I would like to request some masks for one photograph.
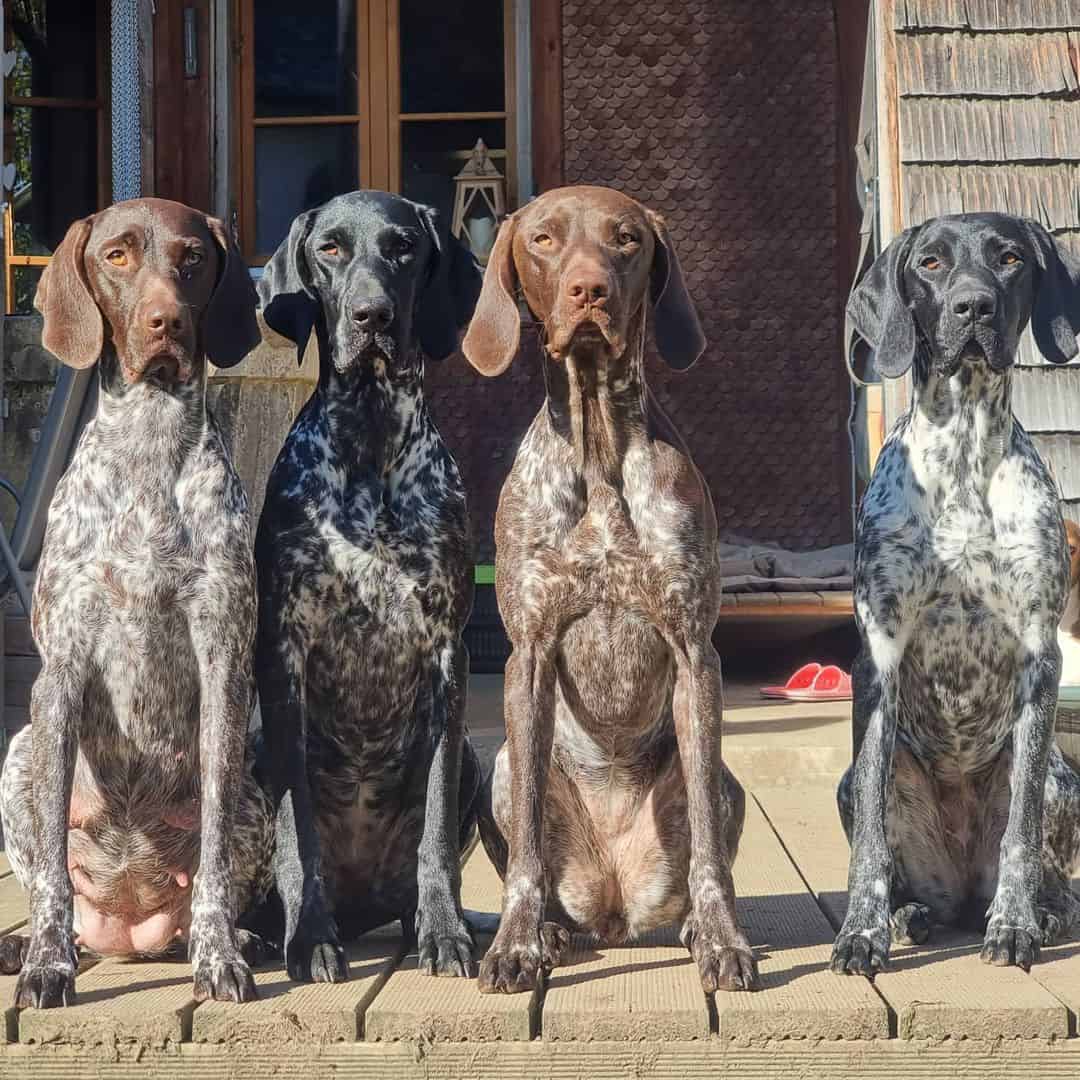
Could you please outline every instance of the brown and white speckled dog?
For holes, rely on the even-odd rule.
[[[269,805],[242,766],[254,688],[255,578],[246,499],[216,424],[205,403],[207,355],[220,367],[237,364],[259,339],[253,285],[221,222],[177,203],[145,198],[119,204],[72,225],[44,274],[35,300],[44,317],[43,345],[76,369],[99,363],[101,399],[52,501],[35,587],[32,626],[43,667],[33,687],[30,726],[15,736],[4,765],[0,796],[7,853],[19,882],[30,891],[31,939],[5,939],[4,964],[21,968],[16,1004],[45,1007],[71,1003],[75,994],[76,940],[99,954],[155,953],[188,939],[197,997],[240,1000],[255,996],[251,974],[239,951],[233,916],[269,889],[273,832]]]
[[[496,520],[496,585],[500,610],[514,648],[506,670],[505,705],[508,739],[497,758],[483,840],[506,884],[501,925],[480,970],[480,990],[514,992],[534,987],[540,969],[555,963],[569,928],[617,943],[678,919],[706,990],[750,988],[757,982],[754,956],[737,923],[731,868],[742,826],[745,795],[721,760],[721,670],[711,639],[720,604],[715,515],[709,491],[681,440],[647,388],[644,373],[645,330],[650,317],[659,353],[672,368],[688,368],[706,344],[663,220],[640,204],[608,188],[580,187],[547,192],[504,222],[487,268],[481,297],[462,348],[482,373],[496,376],[512,362],[520,340],[519,294],[545,329],[546,402],[526,435],[502,492]]]

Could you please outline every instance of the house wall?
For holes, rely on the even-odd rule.
[[[1080,253],[1080,0],[896,0],[888,12],[895,50],[899,130],[898,139],[900,217],[905,228],[942,213],[998,210],[1038,219],[1069,251]],[[1080,363],[1053,369],[1045,363],[1027,332],[1014,378],[1014,411],[1033,438],[1061,488],[1065,514],[1080,520]]]

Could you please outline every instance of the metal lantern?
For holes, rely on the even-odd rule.
[[[451,230],[456,237],[466,243],[479,262],[485,264],[492,248],[498,226],[505,214],[505,180],[489,157],[488,150],[482,139],[478,139],[465,166],[455,177],[455,200]]]

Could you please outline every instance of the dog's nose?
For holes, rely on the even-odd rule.
[[[567,293],[571,300],[582,307],[586,307],[590,304],[602,304],[607,300],[609,293],[609,287],[605,276],[595,272],[583,272],[576,275],[568,282]]]
[[[163,305],[155,305],[150,308],[146,315],[146,326],[153,333],[169,333],[177,335],[183,331],[183,321],[178,310],[170,309]]]
[[[996,296],[988,290],[968,289],[953,296],[951,303],[953,313],[963,319],[979,322],[985,322],[993,318],[996,313]]]
[[[394,308],[390,300],[386,298],[374,298],[357,303],[353,310],[352,317],[353,323],[361,329],[375,331],[384,330],[392,323],[394,316]]]

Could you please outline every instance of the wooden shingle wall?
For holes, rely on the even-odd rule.
[[[1063,245],[1080,258],[1080,0],[896,0],[893,10],[898,95],[901,208],[905,227],[947,213],[996,210],[1033,218],[1049,229]],[[1014,382],[1014,408],[1058,480],[1068,516],[1080,519],[1080,363],[1052,369],[1045,362],[1026,333]]]

